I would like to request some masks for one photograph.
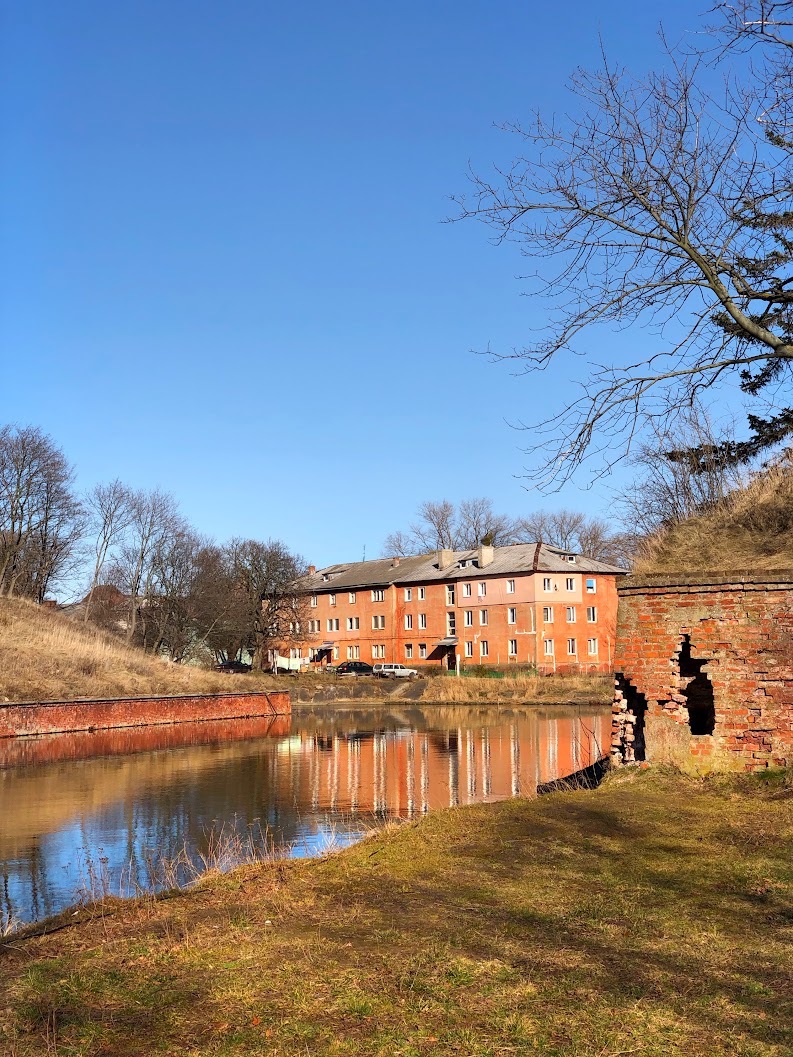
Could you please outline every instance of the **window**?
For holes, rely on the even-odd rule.
[[[509,644],[508,651],[510,656],[516,657],[518,652],[518,647],[516,639],[510,639]]]
[[[479,612],[479,622],[480,626],[486,626],[488,623],[488,610],[482,608]]]
[[[355,604],[357,600],[357,597],[356,592],[349,592],[349,603],[351,604]]]
[[[547,639],[543,641],[543,649],[544,655],[552,657],[554,654],[554,644],[553,640]]]
[[[329,603],[332,607],[336,605],[336,594],[332,592],[329,596]]]
[[[480,640],[480,657],[487,657],[489,654],[489,648],[487,640]]]
[[[379,602],[384,601],[384,589],[373,589],[371,592],[371,599],[375,602]]]
[[[419,629],[427,629],[427,615],[421,612],[418,616],[418,625]]]
[[[577,646],[576,639],[572,638],[568,638],[567,643],[567,653],[571,656],[575,656],[577,652]]]
[[[323,582],[328,582],[330,578],[329,574],[323,572],[322,576]]]
[[[406,630],[411,630],[413,627],[413,614],[405,614],[404,619],[404,625]]]
[[[340,622],[338,618],[327,618],[327,631],[330,632],[334,631],[338,631],[340,626]]]
[[[418,588],[418,600],[424,600],[426,596],[426,590],[423,586]]]
[[[516,624],[517,620],[517,611],[516,607],[508,607],[508,624]]]
[[[426,659],[427,655],[427,645],[419,643],[419,657],[425,659]]]
[[[574,606],[566,606],[566,620],[568,623],[572,623],[576,622],[576,611]]]
[[[470,597],[472,594],[472,583],[463,583],[462,587],[462,591],[463,597]]]
[[[598,642],[597,638],[589,638],[587,641],[588,653],[590,656],[597,655],[598,651]]]
[[[372,628],[376,630],[381,630],[385,628],[385,615],[374,615],[372,618]]]
[[[333,659],[338,661],[339,657],[339,648],[337,645],[333,650]]]
[[[385,644],[377,644],[372,646],[372,657],[375,659],[385,659]]]
[[[447,601],[447,605],[455,605],[455,590],[454,585],[447,585],[446,589]]]
[[[313,595],[312,594],[310,603],[311,607],[317,607],[318,603],[318,597],[317,595]]]
[[[597,621],[597,610],[595,606],[587,607],[586,614],[587,622],[593,623]]]
[[[565,583],[567,591],[575,591],[575,577],[567,577]]]
[[[552,591],[552,582],[550,577],[544,577],[543,580],[543,591],[548,592]]]
[[[515,579],[508,579],[506,582],[506,593],[515,593]]]
[[[412,588],[404,588],[404,601],[412,601]]]
[[[569,563],[574,564],[576,561],[576,556],[573,554],[569,554],[565,556],[568,562]]]
[[[465,657],[473,657],[473,641],[465,641]]]
[[[596,582],[595,578],[586,578],[586,593],[596,593]]]
[[[456,620],[454,612],[447,612],[447,636],[454,636],[456,633]]]
[[[309,634],[319,633],[320,629],[320,620],[309,620],[308,624]]]
[[[406,659],[412,659],[413,655],[413,644],[405,644],[405,648],[404,651]]]
[[[464,613],[464,624],[467,628],[473,626],[473,610],[466,610]]]
[[[543,623],[549,623],[553,622],[553,607],[547,606],[543,608]]]
[[[360,618],[356,616],[357,617],[348,617],[346,622],[347,630],[350,631],[359,630],[360,626]]]
[[[353,659],[354,655],[353,653],[354,647],[352,646],[348,646],[347,649],[347,659]]]
[[[486,594],[487,586],[486,582],[478,582],[478,596],[483,598]]]

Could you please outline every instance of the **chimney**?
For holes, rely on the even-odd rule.
[[[314,575],[316,572],[316,566],[314,565],[309,565],[308,570],[309,575]]]
[[[437,552],[438,567],[441,571],[451,566],[454,562],[454,551],[450,549],[442,549]]]
[[[493,562],[494,558],[494,552],[495,548],[492,546],[482,544],[478,549],[478,565],[480,569],[485,567]]]
[[[400,557],[395,555],[392,559],[392,568],[399,566],[400,562]]]

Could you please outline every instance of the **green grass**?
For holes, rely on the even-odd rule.
[[[313,1055],[417,1057],[541,1054],[545,1057],[620,1057],[627,1054],[777,1057],[793,1053],[793,792],[782,777],[697,781],[670,774],[627,772],[611,777],[600,789],[449,810],[403,825],[326,859],[244,868],[165,901],[114,902],[95,908],[92,919],[47,937],[11,940],[0,962],[0,991],[5,994],[0,1052],[19,1057],[35,1054],[82,1055]]]

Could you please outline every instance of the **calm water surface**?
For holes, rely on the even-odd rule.
[[[448,706],[427,707],[359,706],[298,712],[290,718],[230,721],[0,740],[0,920],[28,921],[51,915],[84,898],[107,892],[126,895],[154,883],[161,863],[183,854],[196,862],[220,835],[259,839],[263,833],[289,855],[312,855],[359,838],[378,821],[411,817],[452,805],[533,795],[539,785],[582,769],[600,757],[608,743],[610,714],[594,710]]]

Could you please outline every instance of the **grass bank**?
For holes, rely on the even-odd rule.
[[[779,1057],[793,1049],[793,863],[793,790],[780,779],[689,780],[672,774],[625,772],[609,778],[600,789],[448,810],[389,830],[337,855],[316,861],[271,863],[207,879],[191,893],[98,907],[77,925],[38,939],[11,938],[0,961],[2,1051],[16,1057],[44,1054],[129,1057],[136,1055],[372,1055],[418,1057],[542,1054],[546,1057],[621,1057],[626,1054]]]
[[[173,664],[129,646],[109,633],[23,599],[0,599],[0,701],[63,700],[191,693],[210,693],[245,689],[233,677],[190,666]],[[256,684],[255,688],[272,685],[273,679],[252,676],[245,685]]]
[[[439,701],[446,703],[458,703],[487,701],[510,702],[597,704],[607,705],[612,701],[614,684],[613,676],[600,674],[564,674],[549,676],[541,676],[526,674],[512,675],[508,674],[502,679],[472,677],[458,678],[447,676],[430,679],[422,691],[421,698],[422,702]]]

